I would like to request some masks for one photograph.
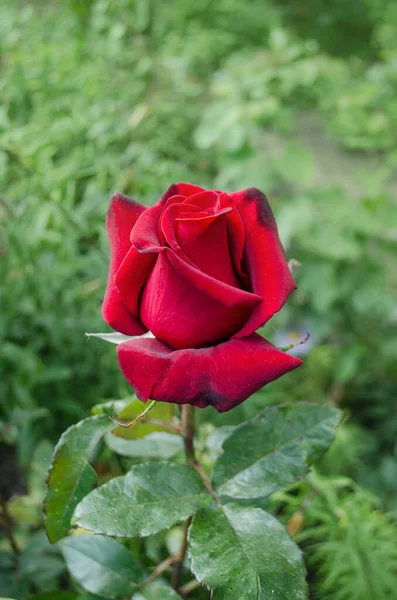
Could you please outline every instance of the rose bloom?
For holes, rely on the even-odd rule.
[[[102,311],[104,320],[117,331],[129,336],[140,336],[149,330],[155,337],[135,337],[118,345],[117,350],[120,367],[126,379],[135,389],[138,398],[144,401],[149,399],[205,407],[210,405],[220,412],[229,410],[243,401],[263,386],[299,366],[302,361],[279,350],[254,332],[280,310],[296,286],[287,264],[279,238],[275,221],[266,197],[255,188],[229,193],[207,190],[195,185],[179,183],[171,186],[154,206],[148,208],[119,193],[113,194],[107,216],[107,228],[111,250],[109,276]]]

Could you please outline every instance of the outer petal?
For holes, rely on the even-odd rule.
[[[170,186],[162,196],[159,200],[159,203],[163,205],[166,204],[169,198],[175,195],[180,195],[185,197],[185,198],[192,195],[200,192],[205,191],[202,187],[192,184],[181,182],[175,183],[170,185]]]
[[[215,344],[231,337],[247,320],[255,303],[259,302],[259,297],[216,280],[193,267],[181,259],[170,248],[165,248],[159,255],[155,266],[150,274],[143,291],[140,307],[141,320],[155,336],[175,348],[187,348]]]
[[[236,273],[244,288],[249,290],[250,286],[249,278],[247,274],[244,270],[243,260],[246,234],[245,233],[245,227],[240,214],[233,199],[229,195],[224,193],[222,196],[222,206],[227,206],[233,209],[227,214],[227,225],[230,257],[232,257]]]
[[[139,312],[139,305],[140,295],[147,279],[157,260],[157,253],[162,250],[161,243],[158,236],[158,225],[160,216],[163,209],[162,204],[158,204],[146,209],[144,213],[140,215],[130,235],[130,248],[123,261],[116,272],[114,280],[123,302],[131,314],[138,318]]]
[[[224,412],[238,405],[265,385],[299,366],[302,361],[277,349],[256,333],[245,338],[231,340],[213,347],[175,350],[156,339],[135,339],[118,345],[117,349],[119,364],[125,378],[134,387],[138,397],[144,401],[150,399],[181,404],[191,404],[198,407],[212,406],[219,412]]]
[[[140,319],[139,314],[139,303],[142,290],[157,260],[157,254],[149,253],[141,253],[133,245],[128,252],[124,260],[118,270],[115,276],[115,282],[121,298],[124,304],[136,319]]]
[[[130,241],[132,245],[136,247],[138,251],[143,253],[148,252],[157,252],[162,246],[161,241],[158,235],[159,221],[164,208],[159,202],[146,210],[137,221],[135,226],[131,233]]]
[[[186,197],[188,197],[203,191],[205,191],[203,187],[193,184],[191,184],[183,182],[178,182],[180,183],[175,184],[177,188],[178,192],[176,193],[184,195]]]
[[[107,215],[106,224],[110,245],[110,262],[107,286],[102,306],[102,315],[104,320],[116,330],[127,335],[138,335],[146,331],[145,327],[129,313],[115,284],[115,275],[131,246],[130,237],[131,231],[140,215],[146,210],[145,206],[141,205],[123,194],[117,192],[112,196]]]
[[[250,317],[245,325],[235,336],[240,338],[250,334],[270,319],[275,313],[281,309],[291,292],[297,288],[290,271],[279,239],[276,223],[271,209],[265,195],[255,188],[248,189],[230,194],[236,204],[245,225],[246,235],[244,258],[252,287],[252,291],[262,297],[262,301],[255,306]]]

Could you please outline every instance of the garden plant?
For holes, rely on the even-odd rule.
[[[102,308],[103,317],[118,333],[93,335],[116,344],[120,368],[140,399],[150,404],[127,425],[118,421],[129,408],[130,401],[112,403],[97,407],[99,414],[88,418],[67,430],[55,448],[45,501],[46,527],[50,542],[57,542],[75,527],[98,535],[79,533],[65,539],[60,546],[70,573],[86,591],[112,598],[122,598],[138,592],[145,598],[182,598],[201,584],[212,592],[211,597],[227,600],[281,598],[308,599],[303,555],[283,525],[266,510],[266,498],[304,476],[315,459],[327,450],[339,420],[339,412],[334,407],[303,403],[266,409],[239,426],[210,434],[218,440],[215,448],[206,440],[203,449],[198,449],[194,411],[210,406],[221,413],[232,409],[268,383],[301,365],[301,360],[273,346],[255,332],[281,308],[296,286],[281,246],[274,217],[266,197],[255,187],[230,194],[184,183],[173,184],[150,209],[119,193],[113,195],[106,219],[111,251],[108,284]],[[109,449],[126,456],[137,456],[137,441],[118,437],[117,429],[134,427],[138,422],[154,425],[159,432],[142,437],[148,452],[141,448],[142,458],[170,459],[137,464],[93,490],[97,478],[90,461],[104,439]],[[178,548],[153,566],[145,555],[142,541],[136,556],[129,552],[128,541],[158,535],[183,521]],[[168,420],[152,419],[158,402],[169,402]],[[180,413],[173,414],[173,406],[180,407]]]
[[[302,0],[196,0],[98,0],[53,2],[13,0],[0,3],[0,597],[15,600],[96,600],[110,597],[215,599],[246,593],[282,594],[281,580],[291,594],[309,594],[310,600],[395,600],[397,581],[397,368],[397,221],[396,4],[387,0]],[[258,190],[265,191],[290,268],[280,258],[273,227],[253,229],[261,249],[270,245],[273,258],[284,276],[267,296],[254,267],[250,223],[269,222],[269,210],[256,212]],[[130,257],[122,269],[105,226],[112,191],[121,190],[111,203],[137,201],[121,217],[141,251],[136,264],[126,240]],[[205,222],[232,243],[204,251],[202,246],[183,247],[187,213],[199,210],[201,236]],[[188,209],[186,188],[169,212],[158,204],[171,184],[183,180],[206,191],[201,205]],[[200,275],[194,285],[200,292],[188,292],[190,261],[217,284]],[[251,257],[236,271],[238,242]],[[156,217],[145,233],[135,227],[144,215]],[[181,248],[169,263],[174,234]],[[160,468],[178,470],[178,477],[161,476]],[[252,190],[248,205],[235,190]],[[190,486],[199,492],[188,500],[182,496]],[[138,519],[137,506],[143,496],[146,509]]]

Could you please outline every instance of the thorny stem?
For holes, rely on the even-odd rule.
[[[181,421],[182,433],[184,440],[185,451],[187,462],[190,466],[196,463],[196,459],[195,455],[194,446],[195,424],[194,407],[186,404],[182,406],[181,411]]]
[[[189,405],[183,405],[181,410],[182,428],[182,434],[184,438],[185,452],[188,464],[194,468],[200,476],[206,489],[214,499],[217,505],[221,507],[221,504],[218,496],[213,489],[207,476],[206,475],[202,466],[196,458],[194,450],[194,436],[195,432],[194,413],[194,407]]]
[[[185,555],[187,550],[188,542],[188,530],[192,521],[192,517],[190,517],[184,522],[183,529],[183,535],[181,547],[178,554],[178,559],[175,565],[173,576],[173,586],[176,591],[180,590],[181,581],[183,573],[183,563]]]
[[[1,518],[3,528],[7,537],[15,557],[15,561],[18,565],[20,551],[13,534],[12,525],[12,519],[10,514],[8,510],[7,504],[5,500],[0,493],[0,502],[2,511],[1,514],[2,520]]]
[[[185,450],[187,464],[194,468],[201,478],[206,489],[214,499],[218,506],[222,507],[218,496],[213,489],[207,476],[206,475],[202,466],[197,460],[194,449],[195,422],[194,407],[189,405],[183,405],[181,408],[181,427]],[[193,517],[189,517],[184,523],[182,544],[179,553],[179,560],[175,565],[173,576],[173,586],[175,590],[181,592],[181,581],[183,573],[183,562],[187,550],[188,540],[188,531]],[[187,594],[190,590],[190,587],[188,583],[188,587]]]
[[[195,421],[194,414],[194,407],[187,404],[181,407],[181,426],[184,443],[187,464],[193,467],[196,463],[194,447]],[[192,520],[190,516],[184,523],[183,530],[183,537],[181,547],[178,554],[179,559],[175,566],[172,581],[173,587],[178,593],[180,586],[183,573],[183,562],[187,550],[188,540],[188,530]]]

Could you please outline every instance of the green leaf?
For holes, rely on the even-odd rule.
[[[56,589],[59,577],[65,569],[64,563],[56,546],[51,546],[43,530],[39,530],[31,536],[28,543],[21,553],[19,563],[19,576],[22,580],[27,581],[32,584],[37,591],[45,592]]]
[[[141,591],[133,595],[132,600],[181,600],[181,596],[170,587],[162,583],[156,581],[143,587]]]
[[[92,492],[77,506],[73,519],[74,524],[94,532],[119,537],[135,537],[146,536],[158,532],[184,520],[199,508],[210,504],[212,499],[205,489],[199,476],[191,467],[184,465],[174,465],[155,463],[135,465],[125,476],[115,478]]]
[[[222,452],[222,446],[225,441],[231,434],[235,430],[235,426],[226,425],[217,428],[209,434],[205,441],[205,447],[208,452],[209,457],[212,463],[217,459]]]
[[[299,548],[291,539],[283,526],[272,516],[259,508],[234,508],[226,506],[215,510],[202,509],[195,516],[189,534],[189,554],[192,571],[200,583],[204,583],[214,591],[216,600],[292,600],[307,600],[307,588],[305,580],[305,567]]]
[[[89,592],[111,598],[117,598],[130,595],[136,590],[138,584],[143,580],[145,575],[135,559],[124,546],[111,538],[89,535],[76,535],[63,540],[60,545],[68,570],[80,585]]]
[[[116,436],[109,432],[105,437],[106,443],[109,448],[118,454],[129,457],[161,458],[167,460],[179,453],[183,448],[183,441],[181,436],[165,432],[154,432],[140,439],[134,440],[129,440]]]
[[[44,509],[46,516],[46,528],[49,541],[54,543],[67,535],[71,527],[71,518],[75,508],[79,502],[92,488],[96,482],[96,475],[89,463],[96,451],[104,435],[113,425],[107,416],[92,416],[69,428],[61,437],[54,451],[48,479],[48,488],[44,503]]]
[[[239,426],[223,445],[223,453],[215,463],[213,474],[213,484],[219,494],[237,498],[254,498],[267,496],[273,492],[289,485],[296,479],[305,475],[309,465],[327,450],[333,438],[335,429],[340,419],[340,412],[333,407],[303,403],[293,405],[267,408],[251,420]]]

